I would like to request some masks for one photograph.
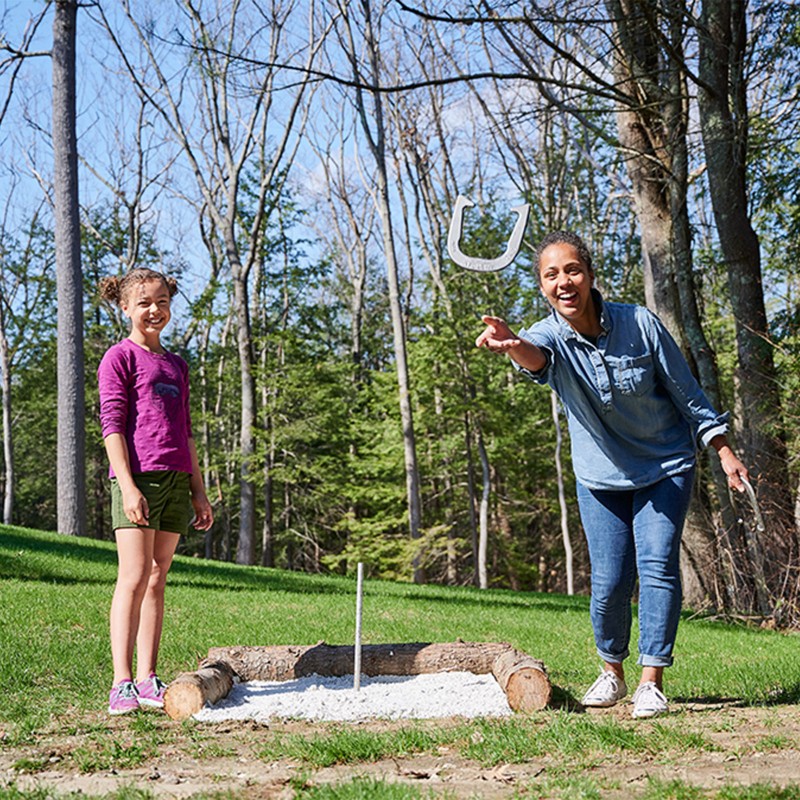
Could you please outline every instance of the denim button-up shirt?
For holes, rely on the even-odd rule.
[[[579,334],[554,310],[550,316],[519,332],[520,337],[540,347],[548,358],[548,364],[537,373],[519,369],[530,378],[555,390],[567,411],[574,473],[579,481],[590,489],[626,489],[650,485],[665,477],[687,471],[695,464],[697,444],[706,446],[714,436],[728,431],[728,414],[720,414],[710,405],[675,341],[657,317],[642,306],[604,302],[596,289],[592,293],[599,307],[602,332],[595,343]]]

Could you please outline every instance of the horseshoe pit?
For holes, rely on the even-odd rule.
[[[285,682],[316,676],[323,678],[340,678],[354,675],[356,656],[353,646],[319,643],[309,646],[252,646],[211,648],[195,672],[182,673],[168,687],[165,697],[165,711],[172,719],[183,720],[226,698],[236,682],[266,681]],[[459,672],[482,676],[491,675],[505,695],[510,709],[516,712],[528,712],[548,707],[552,698],[552,688],[544,663],[505,643],[482,643],[458,641],[450,643],[412,643],[364,645],[360,651],[360,675],[378,679],[384,676],[417,676]],[[448,715],[459,715],[458,697],[450,697]]]

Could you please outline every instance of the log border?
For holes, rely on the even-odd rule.
[[[168,687],[165,696],[165,711],[172,719],[183,720],[200,711],[206,703],[215,703],[227,696],[236,681],[285,681],[316,674],[327,678],[353,674],[354,650],[353,645],[330,645],[321,641],[311,646],[252,646],[211,648],[205,658],[200,660],[197,671],[181,673]],[[383,675],[413,675],[452,671],[465,671],[477,674],[492,674],[507,697],[512,711],[527,712],[543,709],[552,702],[552,689],[544,663],[505,643],[481,643],[458,641],[450,643],[408,643],[363,645],[361,674],[370,676]]]

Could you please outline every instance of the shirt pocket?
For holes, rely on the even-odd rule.
[[[607,359],[614,388],[626,395],[642,396],[647,394],[653,389],[656,379],[655,366],[651,355],[642,355],[640,356],[625,356]]]

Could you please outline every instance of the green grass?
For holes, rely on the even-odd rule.
[[[655,723],[651,725],[635,727],[624,725],[612,718],[596,718],[585,715],[573,715],[556,712],[547,712],[534,718],[521,716],[505,720],[477,720],[469,745],[464,748],[463,754],[487,766],[493,766],[504,762],[521,763],[548,755],[554,756],[567,763],[581,762],[585,764],[595,756],[603,756],[623,752],[653,755],[666,751],[675,753],[710,750],[714,747],[701,735],[670,724]]]
[[[73,769],[87,772],[140,767],[180,735],[194,757],[212,759],[233,753],[197,722],[177,724],[157,714],[141,714],[111,726],[103,713],[112,676],[108,635],[108,611],[116,574],[116,553],[112,543],[0,526],[0,727],[4,742],[12,746],[32,741],[48,728],[80,737],[67,756]],[[612,717],[549,711],[534,715],[446,724],[414,722],[377,731],[350,725],[321,725],[300,734],[271,729],[253,753],[264,760],[289,759],[309,770],[339,764],[356,765],[398,756],[448,751],[486,768],[547,758],[563,766],[523,790],[520,797],[600,797],[605,789],[579,771],[625,752],[649,761],[712,750],[714,734],[732,727],[723,722],[701,734],[682,714],[635,726]],[[349,577],[315,576],[178,557],[170,576],[160,669],[165,679],[193,667],[211,646],[353,642],[355,580]],[[390,583],[366,580],[363,627],[365,642],[505,641],[545,661],[560,698],[577,698],[599,669],[589,624],[588,598]],[[774,705],[777,724],[781,703],[800,701],[799,636],[686,617],[680,628],[675,667],[668,672],[668,695],[700,705],[725,700],[745,705]],[[316,786],[312,779],[296,787],[297,798],[428,797],[427,792],[361,778],[335,786]],[[797,790],[760,786],[761,794],[748,794],[748,788],[726,787],[713,793],[680,783],[650,783],[643,797],[800,800]],[[763,753],[798,745],[778,730],[751,745]],[[31,751],[13,765],[19,773],[35,773],[48,767],[47,759]],[[12,785],[0,788],[0,800],[45,800],[41,792],[20,793]],[[137,800],[151,796],[133,788],[113,794],[114,800]],[[633,658],[629,670],[631,683],[638,677]]]
[[[316,785],[312,784],[295,786],[295,800],[422,800],[426,798],[435,798],[439,800],[447,800],[456,796],[448,792],[435,792],[431,790],[426,791],[406,784],[393,783],[368,777],[359,777],[350,781],[335,785]]]
[[[464,727],[449,729],[444,727],[428,730],[413,725],[394,730],[379,732],[366,731],[353,726],[336,725],[321,733],[303,734],[278,734],[258,751],[258,757],[268,762],[281,758],[286,758],[314,768],[328,767],[339,764],[354,764],[364,762],[372,762],[391,757],[402,757],[417,753],[429,751],[439,747],[460,742],[468,735]]]
[[[116,555],[113,543],[0,526],[0,690],[4,699],[0,713],[7,735],[24,735],[70,712],[103,708],[112,677],[108,635],[108,611],[116,573]],[[166,678],[193,667],[212,645],[310,644],[322,639],[333,644],[350,643],[354,634],[354,579],[334,576],[317,576],[178,557],[169,578],[160,669]],[[415,585],[366,580],[363,628],[365,642],[451,641],[457,638],[479,641],[506,641],[546,662],[553,682],[568,697],[578,697],[598,668],[588,617],[588,598]],[[674,699],[702,703],[726,699],[748,704],[800,701],[800,661],[797,657],[798,636],[686,618],[679,632],[676,665],[668,674],[668,692]]]
[[[27,791],[19,790],[12,784],[7,786],[0,786],[0,800],[52,800],[56,798],[60,800],[93,800],[93,797],[80,792],[70,793],[61,793],[49,791],[41,788]],[[111,794],[104,795],[102,800],[153,800],[153,794],[149,791],[133,787],[124,787]]]
[[[681,781],[675,781],[665,782],[651,779],[645,792],[640,800],[800,800],[800,787],[795,786],[781,787],[763,783],[758,783],[747,786],[727,785],[718,790],[706,790],[689,785]]]
[[[433,800],[453,800],[458,796],[446,789],[438,791],[363,776],[337,784],[316,784],[307,779],[299,779],[292,782],[294,800]],[[707,790],[678,781],[649,780],[644,793],[636,795],[639,800],[800,800],[800,786],[782,787],[761,783],[746,786],[726,785],[719,789]],[[602,800],[605,790],[587,777],[546,779],[540,784],[528,787],[513,796],[516,800]],[[12,785],[0,786],[0,800],[154,800],[155,795],[148,790],[130,786],[102,796],[79,793],[61,793],[38,789],[28,791],[18,790]],[[191,800],[236,800],[235,795],[223,792],[194,794]],[[473,797],[477,800],[481,795],[477,793]]]
[[[322,730],[309,733],[276,734],[256,754],[266,762],[287,758],[315,769],[337,765],[373,762],[392,757],[399,757],[446,748],[487,768],[507,763],[525,763],[548,756],[554,757],[562,764],[586,766],[622,752],[653,756],[667,752],[677,754],[715,750],[714,745],[699,733],[685,729],[685,725],[668,722],[636,727],[622,724],[613,718],[601,719],[555,711],[548,711],[532,716],[521,716],[503,719],[476,719],[460,725],[424,727],[414,724],[391,730],[376,732],[345,725],[333,725]]]

